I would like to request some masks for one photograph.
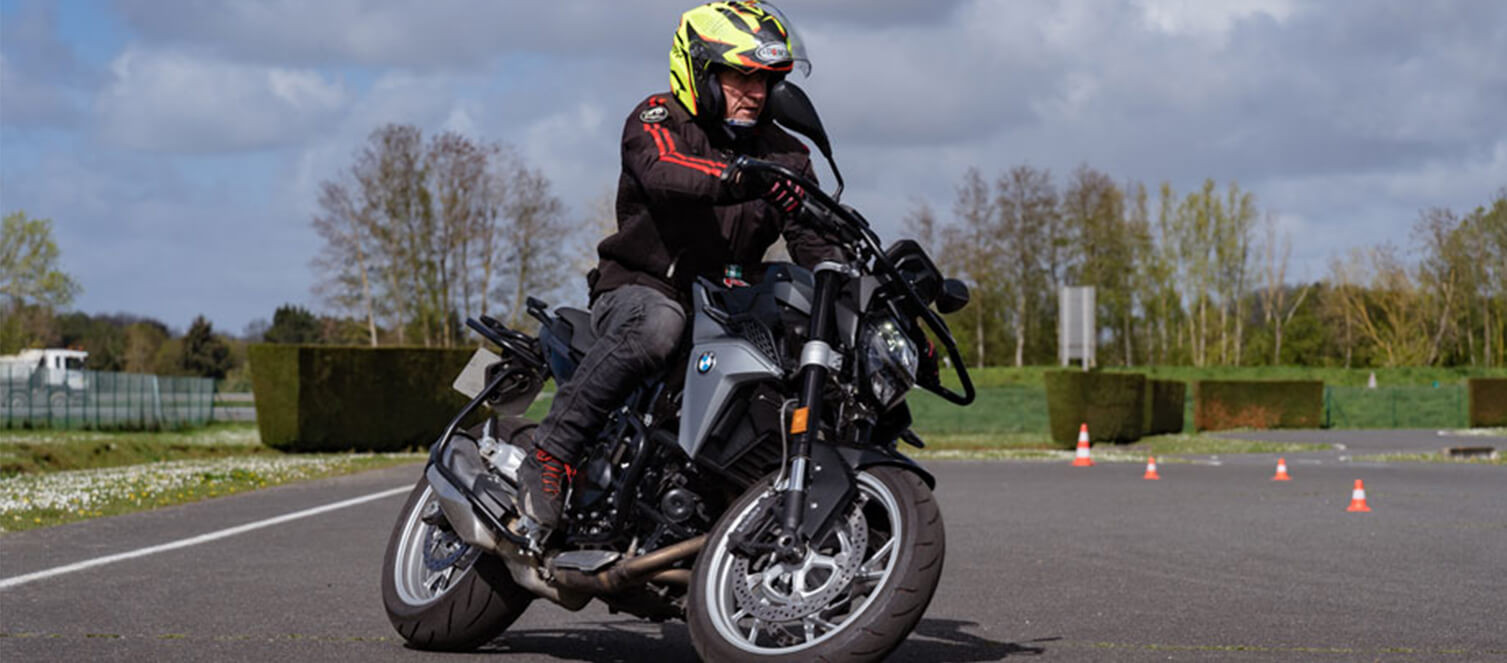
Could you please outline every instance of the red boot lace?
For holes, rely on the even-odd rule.
[[[562,487],[562,477],[567,483],[573,479],[575,471],[570,465],[561,461],[542,449],[536,449],[536,457],[542,464],[541,481],[544,492],[551,496],[559,494]]]

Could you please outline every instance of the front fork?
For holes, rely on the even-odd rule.
[[[825,262],[816,267],[814,300],[812,306],[808,337],[801,353],[801,390],[789,429],[792,439],[787,481],[784,487],[781,535],[776,539],[777,553],[788,561],[797,561],[804,556],[806,541],[812,539],[838,506],[845,503],[853,486],[851,473],[828,443],[816,444],[822,421],[824,404],[823,391],[832,368],[834,353],[832,344],[836,337],[835,307],[840,291],[851,268],[837,263]],[[815,482],[810,482],[814,470],[817,476]]]

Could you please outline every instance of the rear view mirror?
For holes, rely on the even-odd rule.
[[[803,90],[788,81],[782,80],[770,88],[769,95],[769,109],[774,120],[783,126],[804,135],[813,141],[824,156],[830,159],[831,151],[830,141],[824,130],[813,104]]]
[[[935,301],[936,308],[940,313],[949,314],[960,310],[966,306],[970,297],[968,287],[962,281],[955,279],[945,279],[942,283],[941,291]]]
[[[782,126],[805,136],[813,142],[832,168],[838,182],[837,193],[839,198],[843,185],[842,178],[833,159],[830,141],[812,102],[803,90],[787,80],[781,80],[770,88],[768,96],[768,109],[773,119]]]

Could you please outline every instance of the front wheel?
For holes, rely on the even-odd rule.
[[[778,497],[764,482],[743,495],[719,522],[697,562],[688,599],[687,618],[692,641],[704,661],[875,661],[890,654],[916,626],[935,592],[945,556],[945,535],[939,508],[929,488],[913,473],[894,467],[877,467],[857,473],[858,496],[826,540],[813,542],[801,563],[783,563],[771,554],[748,557],[734,550],[728,537],[753,519],[762,517]]]
[[[503,561],[463,542],[445,523],[435,495],[426,478],[421,478],[406,502],[389,541],[383,563],[382,592],[384,605],[392,625],[409,644],[417,649],[456,651],[472,650],[493,639],[515,621],[530,604],[535,595],[514,583]]]

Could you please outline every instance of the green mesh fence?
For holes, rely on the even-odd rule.
[[[210,378],[164,376],[79,370],[33,369],[29,367],[0,365],[0,428],[21,428],[160,429],[202,425],[213,419],[214,380]]]
[[[1046,393],[1043,388],[1035,386],[1002,386],[979,388],[976,401],[968,407],[959,407],[919,388],[906,397],[914,420],[912,428],[922,435],[929,434],[1046,433],[1050,432]]]
[[[1464,428],[1468,426],[1467,393],[1464,384],[1445,384],[1437,386],[1395,386],[1371,388],[1363,387],[1328,386],[1325,390],[1325,425],[1329,428]]]

